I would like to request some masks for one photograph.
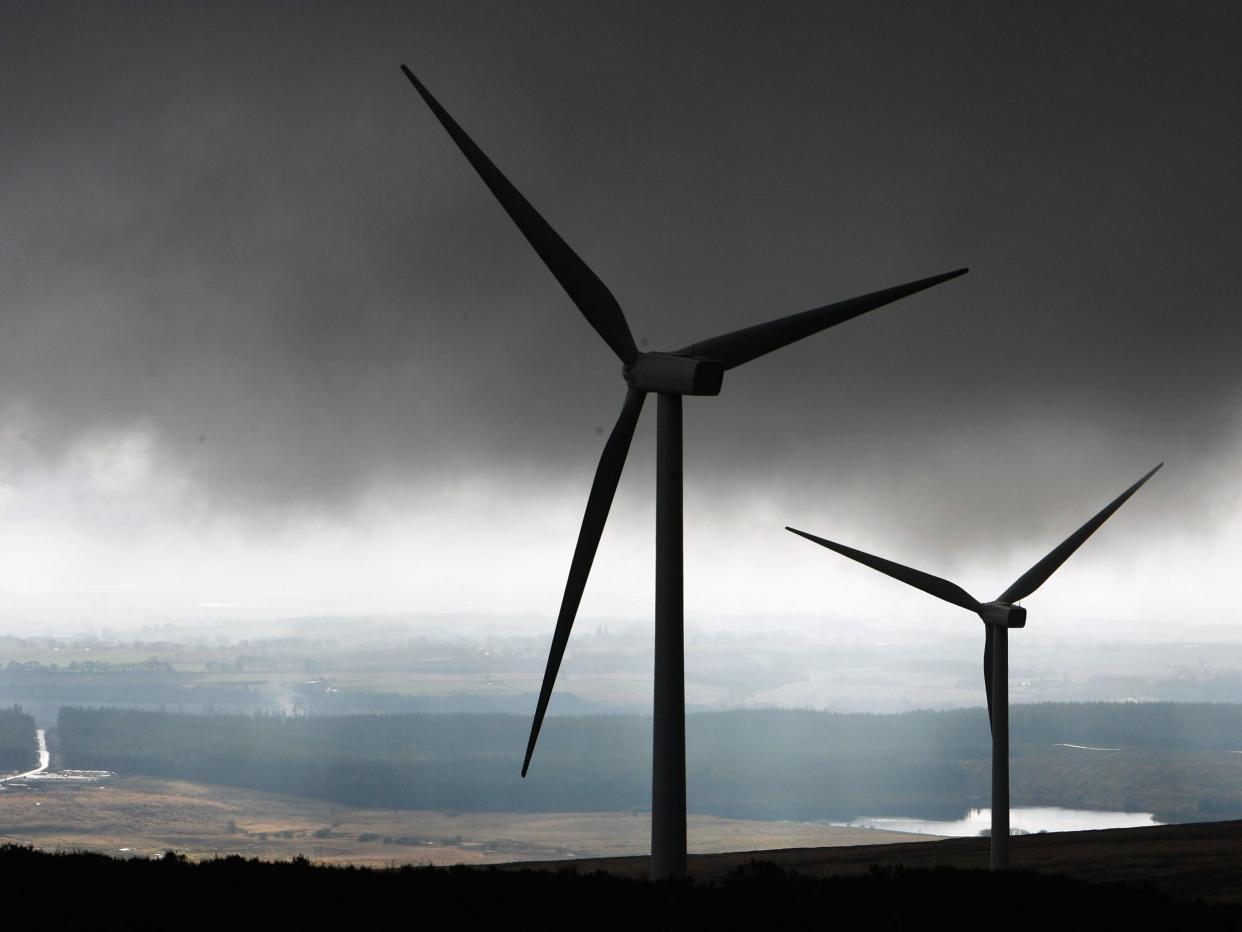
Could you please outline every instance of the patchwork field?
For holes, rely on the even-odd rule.
[[[183,781],[128,777],[95,787],[0,791],[0,843],[22,843],[44,850],[88,850],[120,856],[153,856],[171,849],[196,859],[234,853],[267,859],[286,859],[300,854],[322,863],[379,866],[402,864],[484,864],[531,860],[626,857],[645,853],[649,848],[650,818],[646,813],[457,813],[359,808],[275,794]],[[924,841],[933,837],[813,824],[735,820],[708,816],[690,816],[688,828],[690,850],[700,853]]]

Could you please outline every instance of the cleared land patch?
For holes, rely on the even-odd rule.
[[[322,863],[379,866],[399,864],[488,864],[532,860],[627,857],[646,853],[650,843],[650,819],[647,813],[451,813],[417,810],[370,809],[263,792],[184,781],[126,777],[102,786],[0,792],[0,843],[15,842],[46,850],[86,850],[122,856],[154,856],[171,849],[196,859],[233,853],[266,859],[285,859],[300,855]],[[740,820],[691,815],[688,826],[689,848],[698,853],[923,841],[933,837],[828,825]]]

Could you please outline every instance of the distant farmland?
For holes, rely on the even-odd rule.
[[[382,867],[397,864],[489,864],[528,860],[559,860],[640,855],[650,851],[650,817],[644,813],[618,812],[570,813],[526,813],[399,810],[346,806],[328,801],[256,791],[243,788],[139,777],[112,780],[104,789],[44,785],[36,791],[0,793],[0,842],[20,842],[46,850],[90,850],[121,857],[153,857],[171,849],[196,859],[233,854],[271,859],[305,856],[318,862]],[[691,851],[720,852],[747,849],[873,844],[934,838],[851,827],[737,820],[695,815],[687,823]]]

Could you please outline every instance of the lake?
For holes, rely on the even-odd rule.
[[[1018,807],[1010,810],[1010,829],[1031,833],[1141,827],[1162,824],[1156,821],[1151,813],[1067,809],[1055,807]],[[898,817],[872,817],[857,819],[850,825],[895,831],[941,835],[953,837],[977,836],[991,825],[991,809],[971,809],[966,818],[949,821],[927,820]]]

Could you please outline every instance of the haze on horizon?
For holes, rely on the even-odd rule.
[[[598,451],[621,398],[615,363],[398,73],[406,61],[618,296],[643,346],[660,349],[964,264],[971,275],[843,325],[728,376],[720,398],[686,413],[686,610],[697,621],[787,616],[963,625],[953,611],[787,535],[786,523],[949,577],[987,599],[1159,460],[1168,464],[1032,601],[1031,634],[1086,635],[1096,620],[1136,638],[1176,639],[1179,624],[1232,626],[1239,619],[1226,587],[1242,554],[1238,258],[1242,244],[1242,128],[1234,117],[1242,76],[1238,5],[1056,4],[906,6],[712,3],[499,4],[386,6],[39,4],[9,9],[3,37],[0,249],[0,633],[318,614],[468,612],[553,620]],[[580,612],[581,620],[651,617],[654,426],[641,424]]]

